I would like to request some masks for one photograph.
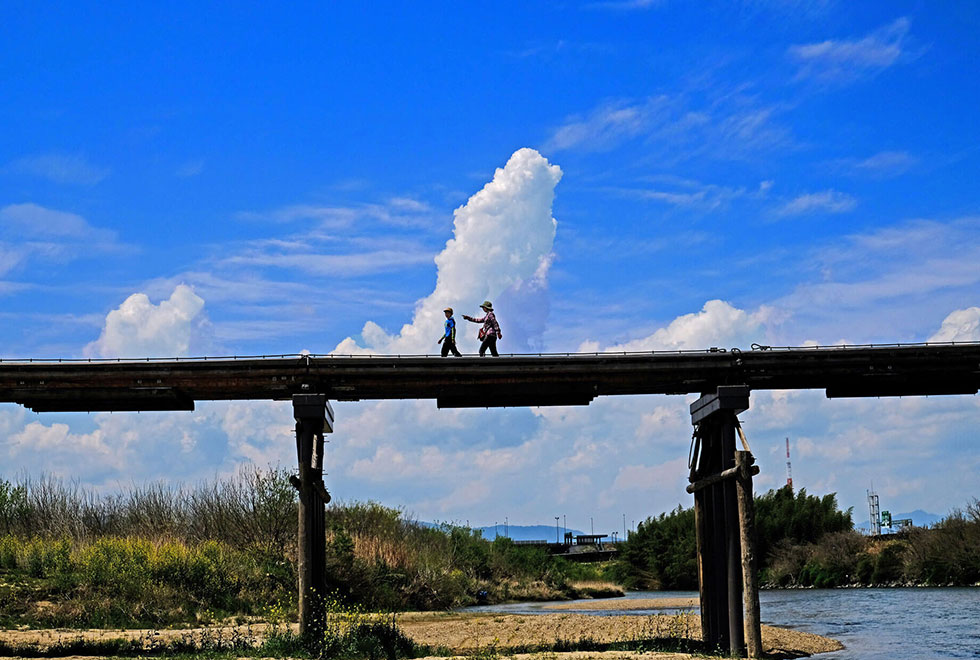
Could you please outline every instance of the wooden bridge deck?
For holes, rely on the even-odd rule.
[[[199,400],[285,400],[298,393],[322,393],[332,400],[403,399],[435,399],[440,407],[468,407],[584,405],[598,396],[637,394],[680,394],[708,392],[720,385],[741,384],[753,390],[824,389],[829,397],[949,394],[976,394],[980,385],[980,343],[782,348],[746,351],[710,349],[706,351],[503,356],[499,358],[414,356],[351,356],[301,355],[249,358],[200,358],[125,360],[0,360],[0,402],[15,402],[37,411],[191,410]]]

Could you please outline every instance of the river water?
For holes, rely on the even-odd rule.
[[[761,616],[765,624],[801,630],[837,639],[845,645],[845,650],[816,656],[821,660],[929,660],[935,658],[980,658],[980,587],[966,588],[927,588],[768,590],[760,592]],[[549,603],[518,603],[475,608],[471,609],[518,613],[555,613],[541,608]],[[627,598],[652,598],[697,597],[697,592],[630,592]],[[641,611],[619,610],[585,611],[597,615],[644,615],[654,613],[671,613],[671,610]]]

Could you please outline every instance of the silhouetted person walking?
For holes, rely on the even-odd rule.
[[[450,307],[444,310],[446,318],[444,335],[436,342],[442,344],[441,353],[442,357],[447,357],[450,352],[457,357],[462,357],[456,346],[456,323],[453,317],[453,309]]]
[[[496,341],[502,337],[499,325],[494,315],[492,305],[490,301],[484,301],[481,307],[486,314],[481,318],[474,318],[463,314],[463,318],[471,322],[484,324],[479,332],[478,337],[481,341],[481,345],[479,351],[480,356],[483,357],[488,349],[493,357],[499,357],[496,347]]]

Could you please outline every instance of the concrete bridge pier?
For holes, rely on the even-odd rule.
[[[290,479],[299,494],[298,531],[298,603],[300,634],[315,640],[321,636],[325,620],[325,505],[331,500],[323,481],[324,434],[333,431],[333,411],[324,394],[299,394],[292,397],[296,434],[298,465],[298,476]]]
[[[705,394],[690,407],[695,431],[690,460],[690,484],[686,490],[694,494],[702,635],[707,647],[725,651],[736,657],[744,657],[747,649],[751,657],[759,657],[759,620],[757,586],[754,577],[754,519],[750,508],[751,500],[751,475],[759,473],[748,451],[739,452],[737,467],[736,434],[740,429],[736,415],[749,408],[749,388],[745,386],[719,386],[715,392]],[[743,620],[743,595],[748,606]]]

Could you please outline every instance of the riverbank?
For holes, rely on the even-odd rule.
[[[696,642],[701,641],[700,616],[693,614],[636,616],[597,616],[575,613],[564,613],[529,615],[502,615],[490,613],[405,613],[396,619],[405,634],[418,643],[461,651],[471,651],[496,645],[500,650],[550,646],[561,640],[576,643],[591,642],[598,646],[637,640],[688,640]],[[763,625],[763,645],[767,653],[782,657],[796,657],[839,650],[844,646],[835,640],[809,633]]]
[[[696,646],[700,641],[700,618],[693,614],[638,616],[595,616],[573,613],[529,615],[503,615],[491,613],[416,612],[397,615],[394,622],[403,634],[422,648],[437,649],[445,656],[490,653],[494,655],[547,650],[549,659],[557,651],[587,650],[589,657],[618,658],[627,650],[640,650]],[[0,643],[11,649],[85,648],[107,648],[119,640],[148,650],[180,642],[184,648],[205,647],[209,640],[239,640],[243,646],[258,647],[271,633],[296,632],[295,625],[288,627],[258,623],[246,626],[215,626],[204,628],[176,630],[0,630]],[[774,657],[798,657],[842,649],[840,642],[819,635],[763,625],[763,646]],[[692,657],[686,653],[656,651],[650,657],[675,659]],[[576,654],[568,653],[568,660],[578,658]],[[607,648],[622,645],[619,650]]]

